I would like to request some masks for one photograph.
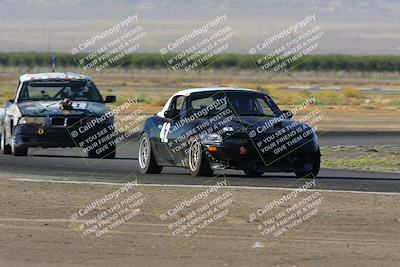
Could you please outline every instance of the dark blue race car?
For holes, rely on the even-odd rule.
[[[25,74],[20,77],[15,98],[6,102],[4,111],[1,118],[1,150],[3,154],[12,154],[16,156],[26,156],[30,147],[40,147],[44,148],[55,147],[84,147],[89,157],[100,158],[115,158],[115,145],[109,145],[103,149],[87,149],[93,144],[87,141],[105,130],[112,136],[114,119],[106,103],[115,102],[115,96],[109,96],[104,99],[90,77],[72,73],[39,73],[37,74]]]

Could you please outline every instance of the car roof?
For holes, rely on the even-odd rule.
[[[207,87],[205,88],[196,88],[186,89],[179,91],[172,96],[181,95],[188,95],[194,93],[212,91],[242,91],[257,92],[261,92],[253,89],[250,89],[234,87]]]
[[[163,117],[164,117],[164,113],[168,108],[170,104],[172,99],[176,96],[181,95],[188,96],[189,94],[202,92],[219,91],[239,91],[252,92],[261,93],[260,91],[252,89],[239,88],[235,87],[207,87],[205,88],[195,88],[187,89],[179,91],[170,97],[168,101],[165,104],[161,111],[157,113],[158,116]]]
[[[34,80],[84,80],[91,81],[92,79],[91,77],[79,74],[68,72],[62,72],[64,73],[58,72],[52,72],[50,73],[45,73],[25,74],[19,77],[20,81],[20,82],[24,82]]]

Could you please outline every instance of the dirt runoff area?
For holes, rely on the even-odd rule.
[[[32,182],[28,180],[0,180],[0,187],[0,266],[398,266],[400,261],[400,194],[339,192],[318,190],[318,180],[297,180],[293,190],[259,188],[254,189],[248,188],[226,187],[230,182],[217,177],[210,187],[143,186],[132,178],[129,183]]]

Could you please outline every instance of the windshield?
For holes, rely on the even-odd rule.
[[[271,98],[264,94],[255,92],[241,91],[214,91],[212,92],[205,92],[194,94],[191,99],[188,111],[189,114],[195,114],[195,113],[203,110],[207,110],[207,112],[203,112],[204,116],[212,116],[230,108],[236,116],[263,116],[276,117],[281,115],[281,112],[277,106],[272,100]]]
[[[102,98],[96,87],[92,82],[88,81],[33,81],[31,82],[26,82],[23,86],[20,94],[19,101],[36,101],[45,100],[49,101],[58,100],[62,100],[66,98],[73,100],[79,101],[83,101],[102,102]]]

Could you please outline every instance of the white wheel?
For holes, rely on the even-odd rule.
[[[206,155],[202,150],[202,146],[199,140],[195,139],[190,143],[190,145],[188,155],[188,163],[190,171],[192,176],[210,176],[213,174],[213,170],[210,167],[210,165]]]
[[[140,143],[139,148],[139,164],[141,168],[145,168],[149,159],[150,155],[149,143],[147,138],[143,138]]]
[[[151,147],[150,139],[147,133],[143,133],[139,142],[139,146],[138,157],[140,172],[143,173],[147,173],[158,174],[162,171],[163,167],[158,165],[156,161],[152,152]]]
[[[197,141],[193,141],[189,149],[189,167],[192,172],[196,171],[200,162],[201,155],[202,153],[200,143]]]

